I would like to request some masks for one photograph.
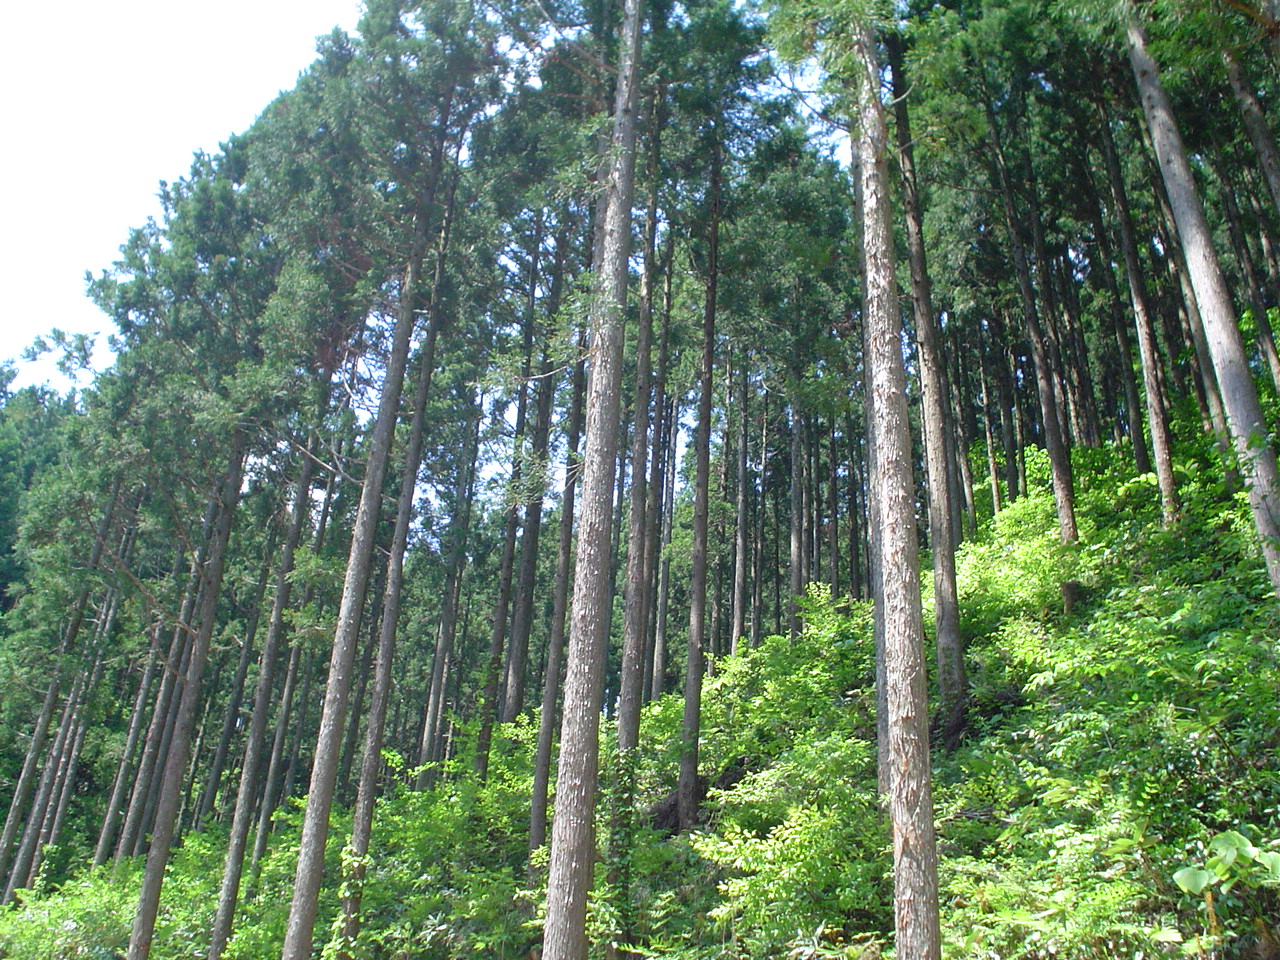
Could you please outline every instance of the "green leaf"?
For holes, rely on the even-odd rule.
[[[1229,830],[1217,835],[1210,841],[1209,850],[1221,857],[1225,864],[1230,865],[1238,856],[1247,861],[1255,859],[1259,851],[1249,840],[1235,830]]]
[[[1174,881],[1184,891],[1193,895],[1198,895],[1214,880],[1213,876],[1205,870],[1193,867],[1184,867],[1173,874]]]
[[[1257,862],[1267,871],[1268,879],[1264,882],[1276,883],[1280,883],[1280,853],[1268,851],[1262,852],[1256,857]]]
[[[1179,943],[1183,941],[1183,936],[1178,930],[1171,928],[1163,928],[1155,931],[1152,935],[1152,941],[1159,943]]]

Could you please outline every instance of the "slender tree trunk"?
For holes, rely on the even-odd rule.
[[[291,650],[278,710],[258,814],[253,848],[250,856],[249,879],[246,887],[245,898],[250,901],[255,895],[260,863],[265,855],[268,839],[272,831],[272,818],[285,786],[285,746],[296,685],[301,663],[302,646],[296,644]]]
[[[860,61],[857,150],[860,162],[865,268],[863,317],[867,326],[869,391],[873,396],[873,425],[880,546],[878,619],[883,620],[890,756],[889,810],[893,829],[896,947],[898,956],[915,960],[937,960],[941,956],[936,852],[928,743],[927,696],[918,572],[911,448],[901,345],[901,330],[894,276],[892,220],[888,204],[887,133],[879,86],[875,37],[867,24],[858,24],[854,43]]]
[[[655,636],[651,694],[655,700],[665,693],[667,627],[668,623],[670,583],[670,548],[674,513],[674,499],[676,464],[676,453],[679,435],[678,404],[674,398],[669,400],[664,418],[667,435],[667,444],[664,460],[662,525],[659,551],[657,607],[655,615]]]
[[[1177,518],[1180,507],[1172,465],[1172,445],[1166,408],[1158,375],[1159,351],[1134,229],[1118,157],[1111,137],[1108,119],[1104,113],[1100,140],[1114,204],[1137,333],[1141,366],[1146,397],[1147,420],[1151,435],[1155,470],[1160,491],[1164,526],[1170,526]]]
[[[993,515],[999,513],[1003,508],[1003,504],[998,462],[995,453],[995,438],[993,426],[992,404],[988,388],[988,379],[986,375],[985,354],[979,358],[979,367],[982,407],[989,480],[992,497]]]
[[[862,552],[861,545],[862,541],[861,530],[866,528],[860,523],[863,498],[860,493],[861,483],[858,468],[858,434],[854,427],[852,415],[846,413],[845,426],[849,447],[849,477],[848,494],[850,525],[849,549],[850,561],[851,596],[858,598],[864,597],[864,581],[861,560]]]
[[[161,889],[176,829],[184,777],[188,760],[202,677],[217,620],[216,616],[231,529],[239,496],[248,439],[238,431],[233,441],[229,467],[218,497],[219,505],[207,562],[200,567],[201,595],[198,625],[192,641],[188,668],[182,678],[180,696],[175,714],[174,734],[165,761],[156,808],[150,848],[127,953],[127,960],[146,960],[149,954],[158,912]]]
[[[750,547],[748,537],[748,493],[749,481],[748,458],[748,418],[747,395],[748,382],[747,359],[744,355],[736,382],[738,414],[735,461],[736,479],[734,503],[735,510],[733,591],[732,596],[732,619],[730,631],[730,654],[737,654],[746,629],[748,558]],[[835,528],[834,515],[835,478],[834,473],[836,460],[833,446],[832,459],[833,536]]]
[[[498,592],[495,600],[484,685],[477,706],[480,722],[473,770],[478,780],[484,780],[487,775],[494,723],[498,718],[503,657],[511,599],[520,512],[519,493],[525,455],[525,444],[533,330],[533,318],[530,312],[525,319],[523,357],[513,442],[512,469],[508,485],[509,503],[506,508],[503,545],[498,574]],[[537,264],[531,266],[531,290],[536,284]]]
[[[354,667],[355,692],[351,699],[336,780],[335,793],[340,803],[349,803],[351,798],[351,770],[355,760],[356,746],[360,733],[362,720],[366,718],[365,699],[380,634],[382,603],[369,602],[370,611],[367,632],[358,663]],[[386,564],[381,561],[389,552],[389,546],[384,542],[376,545],[372,562],[378,569],[370,596],[376,598],[383,596],[385,590]]]
[[[412,246],[405,272],[382,395],[373,428],[342,593],[303,824],[294,889],[281,960],[306,960],[310,957],[329,826],[329,818],[337,776],[342,735],[348,704],[353,666],[381,506],[383,484],[395,428],[411,336],[415,323],[414,294],[426,246],[426,227],[420,214],[415,222]]]
[[[548,798],[553,743],[556,726],[570,579],[572,574],[572,556],[575,495],[579,468],[578,451],[581,428],[583,397],[585,390],[585,362],[580,361],[575,367],[568,424],[566,465],[561,511],[556,573],[553,591],[553,605],[535,763],[530,823],[529,848],[531,853],[546,843]]]
[[[1025,326],[1032,350],[1046,447],[1050,461],[1052,482],[1058,518],[1060,535],[1063,542],[1072,542],[1078,539],[1074,509],[1074,487],[1069,451],[1063,437],[1047,338],[1040,321],[1031,280],[1026,248],[1013,199],[1013,195],[998,128],[991,105],[987,103],[987,110],[995,163],[1003,202],[1007,229],[1022,303]]]
[[[1112,264],[1115,260],[1105,223],[1102,205],[1097,186],[1086,161],[1082,159],[1079,167],[1080,173],[1088,185],[1086,196],[1098,251],[1099,269],[1108,298],[1109,312],[1105,315],[1109,321],[1110,333],[1117,346],[1119,357],[1119,381],[1123,393],[1129,435],[1133,445],[1135,465],[1139,473],[1150,473],[1153,468],[1143,428],[1142,408],[1133,372],[1132,352],[1126,331],[1120,291]],[[1109,129],[1102,131],[1101,137],[1110,139]]]
[[[1199,304],[1191,277],[1185,244],[1177,229],[1176,220],[1149,123],[1139,125],[1149,162],[1151,183],[1161,215],[1159,221],[1161,245],[1168,252],[1167,263],[1181,293],[1184,310],[1181,315],[1185,328],[1181,333],[1191,359],[1192,379],[1202,411],[1202,419],[1207,412],[1206,430],[1213,433],[1221,450],[1226,454],[1229,435],[1227,416],[1212,359]],[[1169,342],[1176,342],[1171,335]]]
[[[259,666],[252,709],[217,906],[208,953],[208,960],[219,960],[231,932],[240,885],[249,832],[253,819],[254,799],[257,795],[276,665],[284,633],[284,614],[289,605],[294,556],[309,514],[315,436],[301,458],[300,472],[296,482],[289,526],[278,564],[273,601]],[[269,798],[264,795],[262,802],[264,808],[269,807]],[[287,714],[287,704],[281,708]]]
[[[1147,52],[1145,36],[1136,14],[1130,6],[1127,30],[1130,59],[1187,261],[1236,452],[1247,480],[1248,497],[1273,590],[1280,596],[1280,473],[1249,367],[1212,240],[1168,98],[1160,82],[1157,65]]]
[[[153,627],[151,644],[146,657],[127,731],[125,745],[119,761],[95,851],[93,862],[95,868],[104,864],[110,856],[122,810],[123,804],[146,715],[146,704],[151,691],[158,655],[159,629]]]
[[[405,557],[422,457],[428,399],[433,377],[437,334],[440,323],[438,294],[442,269],[436,269],[428,330],[420,351],[420,364],[408,438],[404,456],[395,523],[388,555],[373,683],[369,706],[351,837],[347,849],[350,868],[344,880],[342,945],[338,951],[339,958],[350,958],[361,925],[360,911],[376,800],[378,776],[381,770],[384,729],[393,680],[392,671],[398,630]],[[444,244],[438,252],[438,265],[444,260]]]
[[[520,564],[516,578],[504,694],[500,718],[503,723],[513,722],[523,710],[529,646],[543,505],[546,485],[546,467],[553,393],[552,366],[544,349],[534,400],[534,419],[529,465],[534,475],[534,489],[525,503],[521,534]],[[557,312],[561,279],[569,239],[567,226],[559,231],[556,242],[546,315],[553,318]],[[536,273],[530,294],[529,315],[532,324],[535,307]]]
[[[800,410],[798,399],[793,399],[791,407],[790,462],[790,481],[789,608],[788,621],[791,638],[798,637],[802,626],[798,601],[805,589],[803,522],[803,447],[804,417]]]
[[[232,681],[232,688],[224,714],[223,724],[192,824],[192,829],[199,830],[212,811],[235,730],[239,724],[245,681],[257,631],[260,609],[263,603],[269,576],[271,559],[275,549],[275,528],[273,523],[264,551],[264,560]]]
[[[586,404],[585,458],[582,483],[580,528],[572,610],[554,824],[550,855],[543,960],[584,960],[587,948],[586,909],[594,862],[593,824],[599,747],[598,734],[611,599],[611,515],[618,444],[623,332],[631,230],[642,5],[636,0],[625,0],[609,166],[604,197],[605,214],[597,295],[592,307],[591,375]]]
[[[52,803],[59,767],[67,748],[76,707],[85,681],[82,675],[75,680],[64,703],[54,741],[51,745],[13,861],[0,903],[11,903],[16,891],[29,885],[39,845],[40,836],[47,813]]]
[[[1227,78],[1240,110],[1248,135],[1257,155],[1275,211],[1280,215],[1280,149],[1267,122],[1252,83],[1244,68],[1230,48],[1222,53]]]
[[[72,793],[76,784],[76,772],[89,724],[91,701],[103,669],[103,657],[100,651],[95,657],[92,668],[75,713],[69,749],[65,751],[56,783],[56,797],[48,811],[27,885],[35,885],[45,852],[58,844]],[[110,603],[110,610],[104,618],[106,625],[101,631],[97,648],[101,649],[102,639],[110,634],[116,607],[116,597]]]
[[[892,32],[885,36],[893,79],[898,155],[906,217],[913,311],[919,348],[925,454],[928,489],[929,541],[932,554],[935,611],[934,622],[938,669],[939,707],[944,738],[949,747],[956,746],[965,724],[966,679],[963,646],[960,634],[952,514],[958,507],[950,499],[950,476],[953,466],[949,461],[946,369],[931,297],[931,284],[927,268],[921,208],[916,184],[910,119],[906,101],[908,86],[904,71],[900,36]]]
[[[1235,188],[1222,163],[1210,162],[1210,166],[1219,182],[1220,192],[1231,244],[1249,296],[1249,301],[1257,328],[1257,345],[1271,378],[1272,386],[1280,391],[1280,359],[1267,312],[1267,308],[1253,254],[1246,237],[1238,205],[1235,198]]]
[[[156,771],[162,763],[162,747],[168,722],[173,708],[175,689],[188,644],[188,630],[197,597],[199,565],[193,564],[178,621],[162,665],[162,677],[152,710],[142,754],[115,854],[117,866],[126,858],[136,854],[145,832],[144,825],[148,794],[156,782]],[[213,520],[216,498],[212,498],[206,520]],[[203,563],[203,556],[197,556],[197,564]],[[205,533],[209,532],[209,523],[205,522]]]
[[[308,662],[300,665],[303,677],[300,699],[301,706],[296,717],[288,728],[287,732],[289,737],[286,760],[275,802],[277,806],[286,798],[294,795],[297,776],[301,764],[301,748],[303,740],[308,739],[311,709],[313,701],[312,692],[317,676],[316,661],[322,658],[318,655],[314,657],[308,657]],[[255,855],[259,844],[255,839]],[[276,829],[273,822],[272,830]]]
[[[629,834],[634,784],[624,773],[631,760],[625,756],[638,748],[647,627],[648,596],[644,579],[648,462],[648,435],[651,392],[652,310],[656,245],[658,184],[655,180],[650,194],[646,216],[644,245],[645,269],[641,280],[640,301],[636,341],[636,384],[633,408],[634,427],[631,438],[631,470],[623,635],[617,722],[618,781],[617,798],[620,833]],[[651,173],[656,171],[657,132],[656,127],[650,163]]]
[[[49,684],[37,718],[10,805],[0,842],[0,882],[6,879],[13,846],[23,821],[27,804],[36,785],[36,772],[48,732],[53,711],[61,685],[61,666],[55,668],[55,675]],[[0,903],[8,902],[6,897]]]
[[[415,790],[425,790],[438,770],[431,764],[441,756],[442,731],[446,693],[446,667],[453,653],[457,630],[460,586],[466,562],[466,551],[474,493],[479,426],[482,414],[479,406],[475,406],[467,433],[466,445],[459,467],[453,513],[445,540],[449,550],[449,564],[434,652],[423,732],[418,754],[419,771],[415,783]]]
[[[839,493],[839,470],[837,448],[836,424],[833,416],[829,423],[827,433],[827,507],[828,519],[825,527],[829,562],[828,579],[833,597],[839,597],[842,583],[840,576]]]
[[[667,503],[667,439],[673,428],[667,415],[666,387],[669,363],[672,292],[671,263],[675,248],[674,237],[668,236],[663,260],[664,286],[663,323],[659,349],[658,366],[651,407],[654,412],[651,442],[652,450],[646,500],[645,514],[643,582],[649,610],[645,618],[644,701],[655,699],[655,665],[657,658],[658,614],[654,608],[659,589],[661,555],[663,546],[662,535]]]
[[[707,595],[711,420],[714,388],[715,326],[719,273],[719,235],[721,154],[720,131],[713,128],[710,204],[710,221],[699,384],[700,389],[695,440],[695,475],[690,583],[690,623],[687,651],[678,789],[677,793],[679,826],[682,832],[689,832],[695,823],[699,803],[698,770],[702,679],[704,671],[704,645],[707,632],[706,609]]]
[[[0,833],[0,881],[6,878],[15,840],[36,783],[36,772],[48,734],[51,719],[63,679],[61,657],[70,652],[76,642],[90,596],[90,589],[87,583],[79,592],[59,644],[59,660],[54,662],[54,671],[38,714],[10,802],[4,826]],[[88,559],[88,573],[98,569],[114,517],[122,483],[121,476],[117,475],[113,482],[105,510],[98,523]],[[7,897],[2,897],[0,904],[7,902]]]
[[[645,675],[649,601],[646,578],[647,485],[651,390],[652,324],[655,275],[659,177],[657,178],[660,124],[653,124],[649,165],[653,181],[646,212],[644,239],[644,267],[641,279],[636,341],[636,375],[630,455],[632,479],[629,498],[622,647],[619,679],[610,838],[611,856],[610,881],[616,892],[614,896],[619,940],[628,944],[634,941],[634,918],[631,900],[631,860],[634,846],[636,774]],[[655,120],[659,111],[656,98],[653,113]]]

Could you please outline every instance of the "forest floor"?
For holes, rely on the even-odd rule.
[[[1178,466],[1185,516],[1173,529],[1161,529],[1154,476],[1133,478],[1120,453],[1076,451],[1081,543],[1067,549],[1058,542],[1052,500],[1032,463],[1033,492],[1009,505],[960,551],[959,574],[971,693],[967,733],[955,751],[934,750],[945,955],[952,958],[1277,957],[1280,910],[1280,612],[1259,562],[1243,494],[1224,488],[1217,465],[1189,456]],[[702,766],[710,787],[694,834],[671,837],[659,814],[675,783],[682,703],[670,695],[646,707],[637,810],[644,819],[620,855],[601,857],[589,920],[595,956],[628,939],[645,955],[679,958],[892,956],[890,844],[877,794],[870,609],[815,588],[805,602],[806,628],[799,638],[770,637],[757,648],[717,663],[704,693]],[[365,922],[354,956],[397,958],[524,957],[537,941],[545,848],[528,865],[525,847],[536,716],[507,728],[484,785],[473,781],[465,752],[450,778],[424,793],[394,785],[379,810],[364,897]],[[137,893],[140,863],[87,872],[28,892],[21,907],[0,912],[0,958],[108,958],[124,948]],[[170,869],[154,955],[159,960],[204,956],[226,836],[218,827],[188,836]],[[254,960],[279,954],[302,814],[295,805],[272,844],[254,899],[243,905],[226,957]],[[347,812],[337,812],[319,931],[336,915]],[[600,850],[609,850],[611,793],[606,786],[600,804]],[[1079,582],[1083,598],[1069,616],[1062,611],[1061,583]],[[49,856],[49,863],[75,862],[83,850]]]

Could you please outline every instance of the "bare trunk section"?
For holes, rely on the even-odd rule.
[[[199,569],[201,603],[187,669],[182,677],[173,733],[160,782],[150,848],[127,953],[127,960],[146,960],[149,954],[158,912],[161,890],[175,832],[203,673],[217,620],[216,616],[230,534],[239,496],[248,439],[237,430],[226,476],[217,498],[218,507],[206,561]]]
[[[525,447],[529,386],[532,358],[533,318],[531,307],[524,323],[523,359],[513,440],[512,469],[507,486],[508,499],[503,534],[503,546],[498,573],[498,590],[494,605],[487,663],[484,674],[485,681],[476,708],[480,721],[473,770],[478,779],[484,780],[488,771],[494,723],[499,719],[499,699],[501,694],[503,658],[511,600],[520,515],[519,491],[526,453]],[[530,269],[530,299],[537,284],[536,255]]]
[[[664,421],[667,443],[664,460],[662,521],[657,578],[657,606],[655,614],[654,647],[651,697],[656,699],[665,693],[666,671],[666,647],[669,606],[670,576],[670,555],[669,548],[672,538],[676,461],[679,432],[677,401],[673,398],[668,400]]]
[[[636,340],[636,376],[630,456],[632,479],[629,494],[627,542],[624,589],[624,615],[617,712],[616,754],[613,765],[613,788],[610,837],[611,855],[610,881],[615,890],[618,936],[623,943],[633,943],[635,925],[631,899],[631,861],[634,844],[636,775],[642,703],[646,676],[649,598],[646,558],[649,429],[650,423],[653,311],[659,186],[658,165],[661,126],[658,121],[661,92],[655,95],[649,159],[650,174],[653,180],[646,211],[644,238],[644,265],[641,280]]]
[[[624,315],[631,231],[642,6],[638,0],[625,0],[608,174],[603,199],[605,210],[597,295],[592,306],[591,373],[586,406],[585,456],[582,486],[580,526],[565,687],[561,751],[558,769],[543,945],[545,960],[586,960],[586,909],[595,856],[593,823],[599,748],[598,732],[612,593],[611,522],[618,443]]]
[[[433,286],[429,325],[421,350],[417,385],[413,402],[410,429],[403,460],[395,523],[388,555],[375,666],[351,834],[346,861],[350,866],[344,880],[342,943],[336,953],[341,958],[350,958],[361,923],[360,912],[382,755],[385,723],[392,685],[392,666],[395,655],[405,559],[422,456],[427,403],[434,373],[436,343],[439,326],[439,290],[445,244],[437,252],[436,281]]]
[[[1267,437],[1268,432],[1218,259],[1168,98],[1160,82],[1157,65],[1147,51],[1145,35],[1136,14],[1130,6],[1127,27],[1129,55],[1186,258],[1236,453],[1247,481],[1248,498],[1273,590],[1280,596],[1280,479],[1275,452]]]
[[[1111,135],[1108,120],[1104,114],[1101,140],[1104,161],[1113,198],[1137,332],[1146,403],[1147,420],[1151,435],[1155,469],[1161,496],[1163,521],[1166,528],[1177,519],[1180,507],[1172,465],[1172,444],[1166,407],[1158,373],[1159,351],[1133,224],[1119,161]]]
[[[554,387],[551,363],[545,350],[540,364],[534,403],[534,420],[528,472],[533,474],[534,485],[524,506],[524,518],[522,523],[520,564],[516,579],[507,664],[505,689],[500,719],[504,723],[513,722],[523,710],[529,645],[531,631],[543,502],[546,488],[546,470]],[[569,225],[560,228],[556,241],[545,315],[553,319],[558,309],[563,269],[569,241]],[[532,289],[530,299],[531,323],[535,305]]]
[[[446,696],[446,668],[453,652],[457,629],[460,586],[466,563],[466,551],[474,493],[475,473],[481,410],[476,406],[467,430],[467,441],[459,467],[453,513],[445,540],[448,545],[449,565],[433,657],[426,712],[418,755],[419,770],[415,782],[415,789],[424,790],[439,771],[433,763],[442,757],[444,707]]]
[[[301,836],[293,896],[281,960],[306,960],[310,957],[332,805],[355,656],[380,511],[383,483],[393,440],[412,332],[415,325],[414,294],[426,246],[426,226],[420,214],[415,221],[411,251],[405,271],[378,413],[374,421],[336,627]]]
[[[859,61],[857,151],[860,167],[865,272],[863,317],[867,327],[869,393],[874,397],[872,418],[880,548],[877,578],[880,584],[876,619],[883,622],[889,746],[889,812],[893,830],[896,955],[913,960],[937,960],[941,957],[936,854],[928,740],[927,695],[917,553],[911,445],[895,281],[884,109],[880,96],[875,37],[869,25],[857,23],[854,41]]]
[[[690,583],[690,623],[688,639],[677,797],[679,826],[682,832],[690,832],[695,822],[699,800],[698,773],[701,697],[707,624],[708,529],[710,486],[710,443],[714,382],[715,328],[718,289],[721,150],[719,130],[713,130],[709,235],[699,383],[699,399],[695,438],[695,471]]]
[[[565,480],[562,499],[555,583],[553,590],[553,606],[535,763],[530,823],[529,850],[534,851],[546,843],[548,798],[553,743],[557,717],[569,587],[572,571],[572,557],[575,498],[579,467],[578,452],[585,387],[585,361],[575,364],[568,426]]]
[[[1187,255],[1182,238],[1177,232],[1176,221],[1149,124],[1138,124],[1147,153],[1152,186],[1161,214],[1159,226],[1162,245],[1168,253],[1167,264],[1182,295],[1184,329],[1182,336],[1190,354],[1194,388],[1201,407],[1206,431],[1213,433],[1225,455],[1229,433],[1225,410],[1215,371],[1195,290],[1190,278]]]
[[[803,449],[804,417],[800,410],[798,398],[793,398],[791,406],[790,461],[790,484],[789,597],[789,610],[788,619],[790,635],[794,638],[798,636],[802,627],[798,602],[806,587],[804,563],[803,510]]]
[[[906,99],[908,86],[904,70],[900,36],[890,32],[886,38],[893,83],[898,153],[906,218],[913,312],[920,352],[925,457],[928,487],[929,542],[932,554],[935,611],[934,618],[939,695],[939,708],[943,737],[950,748],[957,744],[964,728],[967,687],[963,646],[960,634],[955,558],[956,544],[951,516],[958,507],[950,498],[952,468],[948,455],[949,420],[946,406],[949,392],[939,330],[932,303],[931,284],[927,268],[921,207],[916,183],[910,121]]]
[[[732,600],[732,618],[730,630],[730,654],[738,654],[745,633],[748,596],[748,496],[749,482],[748,459],[748,381],[747,358],[743,357],[736,382],[736,394],[738,413],[735,460],[736,483],[735,488],[734,566]],[[835,470],[834,431],[833,427],[832,471],[832,517],[831,532],[833,537],[838,536],[835,521]],[[833,585],[833,594],[838,589]]]

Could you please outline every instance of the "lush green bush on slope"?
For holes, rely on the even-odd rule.
[[[1082,541],[1070,549],[1058,545],[1051,497],[1038,491],[1012,504],[961,551],[960,566],[972,692],[969,734],[954,754],[934,753],[946,954],[952,958],[1259,957],[1280,916],[1280,612],[1260,567],[1244,502],[1192,461],[1179,466],[1187,516],[1174,530],[1161,530],[1151,478],[1131,478],[1114,451],[1084,451],[1077,462]],[[871,621],[868,608],[816,591],[806,603],[806,629],[798,639],[777,637],[716,665],[704,691],[702,759],[709,792],[694,835],[676,838],[642,824],[631,857],[630,902],[608,880],[608,791],[600,802],[600,859],[590,918],[594,956],[605,957],[627,916],[642,950],[651,955],[688,958],[867,957],[891,954],[891,875],[888,834],[876,799]],[[379,806],[356,957],[409,959],[525,956],[538,937],[545,849],[527,870],[525,840],[535,725],[526,718],[499,736],[485,785],[471,781],[465,751],[441,786],[422,793],[394,785]],[[27,897],[23,909],[0,912],[0,955],[23,960],[112,956],[125,941],[137,886],[136,864],[117,879],[101,870]],[[198,956],[212,911],[223,836],[190,836],[168,879],[156,960]],[[254,900],[245,905],[227,956],[241,960],[269,956],[280,947],[292,876],[298,816],[294,810],[275,839]],[[661,807],[675,785],[681,702],[671,695],[645,708],[637,808],[642,817]],[[323,938],[339,904],[344,815],[335,820],[320,930]],[[1060,582],[1078,581],[1085,601],[1068,617],[1061,609]]]

